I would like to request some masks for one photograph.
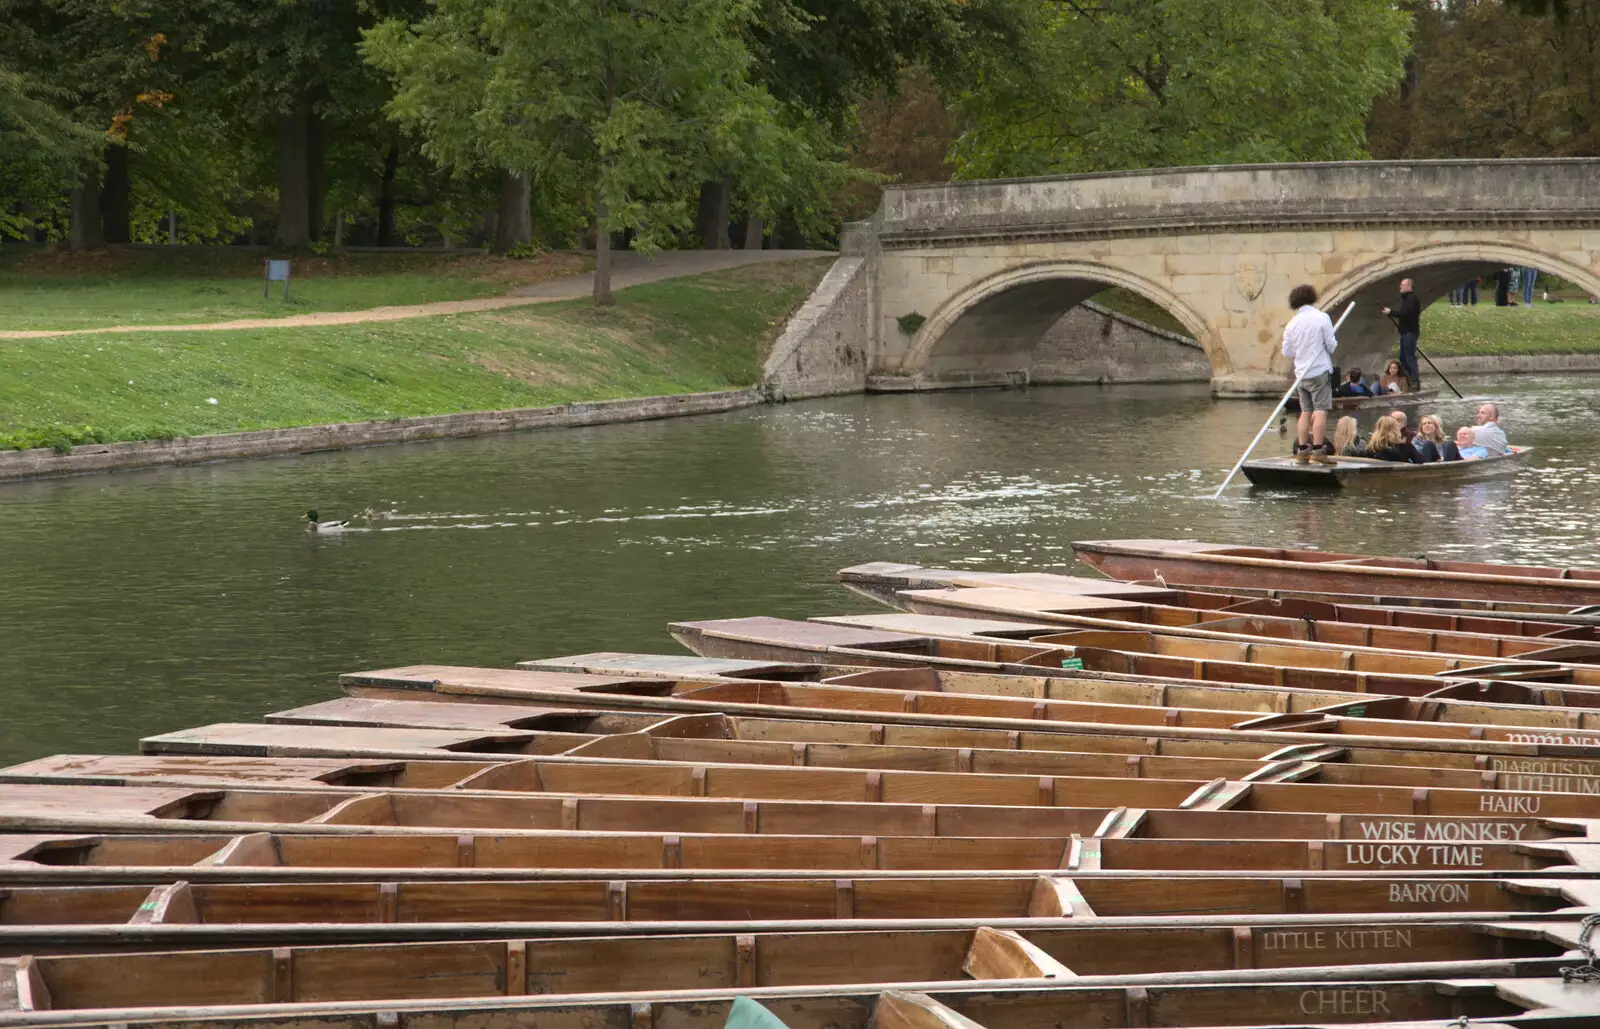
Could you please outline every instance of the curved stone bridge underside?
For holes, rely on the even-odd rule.
[[[1340,333],[1339,364],[1377,370],[1396,348],[1396,333],[1379,308],[1394,299],[1400,278],[1411,276],[1425,305],[1470,278],[1510,264],[1532,266],[1600,296],[1600,159],[1560,160],[1377,162],[1218,167],[888,188],[873,219],[847,227],[844,245],[861,314],[833,333],[836,354],[870,378],[898,382],[901,388],[940,388],[1028,381],[1039,340],[1068,310],[1108,286],[1125,287],[1161,305],[1187,327],[1210,361],[1214,390],[1222,395],[1282,391],[1290,371],[1278,352],[1289,289],[1302,281],[1316,285],[1330,313],[1358,305]]]

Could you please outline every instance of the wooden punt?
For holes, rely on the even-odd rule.
[[[463,779],[458,791],[271,789],[260,787],[234,759],[216,759],[209,775],[189,761],[186,776],[206,780],[189,788],[152,786],[166,781],[162,759],[104,757],[85,770],[50,771],[52,759],[37,761],[0,792],[0,825],[14,831],[180,831],[209,820],[231,833],[304,824],[320,831],[420,832],[448,828],[584,831],[582,796],[613,798],[608,804],[589,803],[590,825],[621,831],[673,831],[689,825],[702,832],[756,834],[1030,835],[1036,833],[1205,838],[1247,831],[1263,837],[1324,838],[1528,839],[1537,819],[1587,819],[1595,815],[1600,778],[1486,772],[1482,788],[1369,785],[1299,780],[1297,760],[1264,765],[1267,775],[1206,780],[1014,774],[996,771],[940,772],[592,759],[577,763],[533,758],[491,766]],[[742,803],[696,807],[692,802],[624,801],[623,797],[717,798]],[[1266,811],[1323,815],[1323,822],[1247,818]],[[757,801],[822,801],[839,807],[760,805]],[[558,799],[517,796],[531,793],[559,793]],[[1205,812],[1232,812],[1239,818],[1213,818]],[[1070,813],[1037,814],[1038,809],[1070,809]],[[1343,822],[1339,815],[1380,817]]]
[[[1457,677],[1481,674],[1482,662],[1491,660],[1508,675],[1523,668],[1533,680],[1556,679],[1577,685],[1600,686],[1600,670],[1588,666],[1600,657],[1600,645],[1593,641],[1448,632],[1317,621],[1313,619],[1259,614],[1209,614],[1178,607],[1163,607],[1004,587],[980,587],[899,591],[895,605],[910,612],[927,615],[1010,619],[1029,624],[1045,623],[1115,633],[1150,634],[1173,639],[1248,647],[1237,660],[1305,667],[1363,667],[1399,673]],[[825,617],[816,619],[830,624],[863,625],[862,620],[841,621]],[[1051,636],[1031,635],[1028,642],[1049,642]],[[976,629],[966,629],[969,635],[993,635]]]
[[[735,726],[722,716],[679,716],[634,733],[600,737],[564,752],[529,751],[550,758],[536,763],[536,773],[517,763],[456,765],[427,760],[449,755],[442,751],[393,747],[393,730],[343,726],[220,724],[145,739],[141,748],[158,758],[59,756],[0,770],[0,779],[25,782],[76,779],[94,781],[128,775],[158,776],[175,781],[191,780],[210,766],[188,755],[222,755],[247,758],[339,755],[415,759],[416,768],[405,766],[377,778],[361,766],[322,773],[345,785],[406,784],[422,789],[487,783],[515,789],[526,778],[535,790],[554,777],[576,778],[595,762],[654,761],[703,766],[741,764],[797,767],[1205,780],[1217,778],[1427,787],[1523,789],[1522,783],[1553,783],[1552,790],[1600,795],[1600,776],[1565,771],[1559,776],[1489,769],[1488,762],[1414,759],[1390,765],[1383,761],[1399,752],[1375,750],[1349,765],[1349,754],[1333,745],[1285,756],[1217,757],[1071,751],[1056,740],[1015,739],[1015,746],[980,747],[846,742],[835,725],[797,720],[783,725],[783,738],[737,738]],[[1332,712],[1317,709],[1297,718],[1268,717],[1243,724],[1285,726],[1313,724]],[[269,760],[248,773],[253,780],[291,774]],[[1218,714],[1213,725],[1232,726],[1234,716]],[[493,758],[493,753],[467,754],[462,758]]]
[[[1482,603],[1481,607],[1464,602],[1448,610],[1430,606],[1446,602],[1404,597],[1406,604],[1383,605],[1387,598],[1241,588],[1222,593],[1216,588],[1147,582],[1133,583],[1040,572],[1013,573],[942,569],[887,562],[876,562],[843,568],[836,575],[841,584],[856,593],[892,607],[904,606],[896,595],[902,591],[950,588],[1000,587],[1074,596],[1114,598],[1144,604],[1181,607],[1218,617],[1225,614],[1256,614],[1375,626],[1523,637],[1542,637],[1570,641],[1600,639],[1600,626],[1592,620],[1573,623],[1570,609],[1555,605]],[[1003,628],[1006,622],[990,623]]]
[[[668,629],[686,648],[709,655],[738,657],[751,654],[787,654],[792,659],[828,660],[871,667],[926,667],[1067,677],[1128,677],[1138,682],[1152,676],[1296,688],[1327,688],[1343,692],[1426,697],[1450,684],[1512,679],[1534,686],[1578,685],[1560,692],[1563,706],[1600,705],[1600,691],[1588,682],[1600,682],[1600,668],[1539,662],[1500,662],[1489,666],[1469,660],[1367,651],[1297,647],[1274,641],[1243,643],[1215,640],[1183,640],[1146,633],[1108,631],[1053,634],[1018,643],[965,634],[964,618],[952,617],[942,625],[943,635],[916,634],[875,629],[879,616],[831,616],[809,622],[763,617],[673,623]],[[1183,643],[1188,653],[1210,656],[1172,658],[1162,670],[1135,671],[1130,665],[1161,667],[1159,660],[1131,661],[1112,654],[1133,652],[1142,644],[1151,659],[1168,646],[1162,639]],[[1082,670],[1060,667],[1075,660],[1083,662]]]
[[[552,934],[699,931],[737,925],[776,928],[794,925],[864,927],[867,923],[1024,925],[1061,919],[1123,925],[1157,917],[1163,925],[1294,923],[1325,915],[1406,922],[1525,916],[1535,919],[1556,910],[1577,914],[1600,907],[1600,886],[1580,879],[1373,879],[1235,877],[1172,879],[1047,874],[956,878],[629,879],[352,882],[177,882],[157,884],[0,887],[0,948],[45,938],[35,928],[87,942],[194,941],[255,928],[257,936],[420,938],[442,934],[484,936],[509,923]],[[128,928],[128,933],[89,933],[87,927]]]
[[[1113,578],[1124,580],[1154,579],[1219,586],[1225,590],[1235,585],[1364,594],[1377,593],[1555,603],[1576,607],[1600,603],[1600,570],[1365,555],[1155,539],[1078,541],[1072,544],[1079,559]]]
[[[1408,653],[1456,655],[1476,660],[1501,659],[1541,662],[1592,661],[1600,657],[1589,627],[1576,627],[1582,639],[1516,636],[1493,633],[1459,632],[1316,620],[1308,613],[1285,615],[1240,611],[1205,611],[1181,606],[1140,603],[1010,587],[948,588],[898,591],[892,605],[916,613],[998,619],[1119,631],[1147,631],[1175,637],[1246,643],[1266,640],[1299,649],[1323,649],[1377,655],[1403,667]],[[1461,667],[1460,660],[1444,667]],[[1575,628],[1550,626],[1554,630]]]
[[[1436,597],[1390,594],[1358,594],[1299,589],[1280,589],[1243,585],[1230,585],[1226,595],[1271,600],[1298,601],[1359,606],[1374,610],[1378,615],[1408,613],[1420,608],[1425,616],[1460,612],[1485,613],[1491,617],[1524,617],[1546,622],[1588,626],[1600,625],[1600,606],[1590,605],[1575,607],[1563,604],[1452,597]],[[1221,587],[1172,582],[1170,588],[1187,594],[1220,592]],[[1154,580],[1138,584],[1156,586]]]
[[[638,729],[645,734],[696,735],[704,738],[809,744],[906,747],[924,761],[934,756],[925,748],[943,748],[939,768],[954,769],[987,761],[989,751],[1074,754],[1096,763],[1113,757],[1122,764],[1110,773],[1157,777],[1180,766],[1147,758],[1226,758],[1252,770],[1283,758],[1271,745],[1234,742],[1178,743],[1140,736],[1117,738],[1046,732],[1003,732],[955,727],[880,725],[809,719],[766,719],[719,715],[694,717],[693,723],[672,718]],[[486,711],[488,724],[497,726],[519,709],[513,706],[438,703],[345,698],[266,716],[269,722],[286,724],[391,725],[398,721],[425,729],[434,711],[441,723],[461,725],[467,712]],[[1345,764],[1421,766],[1438,769],[1469,769],[1474,772],[1499,771],[1600,775],[1600,760],[1532,761],[1466,753],[1416,752],[1330,745],[1295,751],[1297,760]],[[1402,698],[1361,698],[1355,702],[1311,709],[1292,708],[1310,721],[1342,717],[1358,708],[1368,722],[1388,716],[1401,721],[1418,719],[1429,704]],[[1280,709],[1266,708],[1268,722],[1235,721],[1230,724],[1287,724],[1278,714],[1292,711],[1287,704]],[[862,679],[891,685],[898,677],[894,672],[868,673]],[[1195,725],[1200,713],[1168,708],[1177,715],[1176,722]],[[810,749],[792,751],[793,764],[813,763],[816,757]],[[1191,764],[1190,768],[1224,769],[1224,764]],[[1087,763],[1080,767],[1101,770],[1104,765]]]
[[[1306,489],[1335,489],[1365,487],[1388,487],[1476,481],[1520,471],[1533,451],[1532,447],[1511,447],[1507,453],[1478,460],[1414,464],[1359,457],[1338,457],[1333,464],[1301,463],[1290,457],[1272,457],[1249,460],[1242,467],[1242,472],[1253,486],[1268,488]]]
[[[1398,407],[1413,406],[1431,402],[1437,399],[1439,390],[1430,388],[1413,392],[1381,394],[1376,396],[1341,396],[1333,398],[1332,403],[1334,411],[1345,411],[1375,409],[1391,410]],[[1297,414],[1300,410],[1298,397],[1292,395],[1284,405],[1284,411]]]
[[[931,668],[875,669],[823,684],[744,681],[665,683],[649,679],[663,695],[635,693],[614,698],[614,702],[667,713],[748,715],[865,723],[866,727],[897,725],[957,726],[1008,731],[1039,730],[1074,734],[1076,747],[1092,736],[1103,739],[1092,749],[1126,752],[1131,748],[1110,738],[1135,738],[1134,751],[1179,753],[1196,744],[1273,744],[1276,748],[1307,747],[1309,732],[1321,747],[1337,734],[1339,745],[1407,752],[1470,753],[1501,769],[1543,773],[1590,774],[1595,753],[1590,731],[1581,727],[1585,713],[1525,707],[1540,719],[1522,727],[1432,721],[1452,709],[1453,702],[1353,695],[1354,708],[1246,728],[1214,729],[1183,722],[1186,712],[1131,703],[1105,707],[1039,697],[1039,688],[1019,689],[1020,696],[947,693]],[[444,666],[410,666],[342,675],[346,690],[361,698],[409,700],[420,696],[447,703],[521,700],[555,704],[572,696],[559,688],[560,674]],[[1367,702],[1381,717],[1363,718]],[[1058,681],[1044,678],[1053,691]]]
[[[572,995],[629,992],[1008,980],[1070,980],[1087,977],[1352,966],[1495,962],[1504,974],[1554,972],[1557,960],[1579,957],[1579,920],[1546,916],[1540,921],[1488,921],[1463,924],[1349,923],[1332,920],[1317,926],[1255,927],[1110,927],[1089,923],[1049,928],[777,931],[360,944],[100,954],[41,954],[0,960],[0,976],[40,986],[51,1011],[168,1007],[386,1001],[404,999]]]
[[[276,1029],[417,1029],[447,1025],[502,1029],[626,1026],[636,1029],[723,1029],[735,1009],[762,1011],[787,1029],[1104,1029],[1121,1026],[1301,1026],[1362,1023],[1394,1029],[1470,1025],[1483,1029],[1541,1025],[1577,1027],[1600,1015],[1599,991],[1588,985],[1571,986],[1555,975],[1556,962],[1529,960],[1528,969],[1544,967],[1548,976],[1515,976],[1518,966],[1468,963],[1344,966],[1102,977],[973,979],[957,982],[795,986],[545,995],[509,992],[525,977],[504,974],[519,952],[503,946],[493,969],[456,970],[463,979],[474,970],[485,991],[477,997],[448,997],[450,976],[418,971],[419,999],[325,1001],[288,1005],[271,1002],[307,991],[302,981],[268,954],[271,990],[251,1003],[160,1007],[159,985],[153,977],[138,984],[147,1001],[140,1007],[53,1010],[43,959],[17,959],[7,969],[18,984],[10,1015],[0,1015],[0,1024],[20,1027],[115,1024],[129,1029],[199,1024]],[[1448,978],[1461,968],[1475,971],[1484,978]],[[353,995],[366,977],[344,988]],[[1039,972],[1037,965],[1008,972]]]

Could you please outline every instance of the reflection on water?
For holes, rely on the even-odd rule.
[[[1533,467],[1514,477],[1422,492],[1402,490],[1311,496],[1234,487],[1220,503],[1207,498],[1265,416],[1266,403],[1212,402],[1204,386],[1087,387],[836,399],[690,419],[0,487],[0,761],[56,752],[129,751],[138,736],[211,721],[255,719],[264,712],[332,696],[339,671],[417,662],[505,664],[530,657],[596,649],[671,650],[667,621],[758,613],[798,616],[865,608],[830,581],[838,566],[874,559],[1011,568],[1074,569],[1071,538],[1166,536],[1572,564],[1600,564],[1589,514],[1600,501],[1600,475],[1585,437],[1596,378],[1543,376],[1459,383],[1501,401],[1512,441],[1540,447]],[[370,508],[395,514],[342,537],[308,538],[297,519],[310,506],[330,517]],[[1448,427],[1470,420],[1474,399],[1437,406]],[[1263,450],[1287,445],[1270,434]]]

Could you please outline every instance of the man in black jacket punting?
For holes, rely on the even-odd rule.
[[[1383,313],[1394,321],[1399,333],[1399,361],[1408,380],[1410,390],[1414,392],[1420,389],[1420,376],[1417,360],[1417,348],[1420,329],[1421,304],[1413,291],[1413,281],[1407,277],[1399,283],[1400,300],[1396,308],[1383,307]]]

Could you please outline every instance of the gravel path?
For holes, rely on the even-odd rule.
[[[30,339],[77,335],[147,332],[181,332],[336,325],[388,321],[525,306],[588,296],[593,290],[592,272],[522,287],[507,296],[288,316],[277,318],[253,318],[219,322],[166,325],[135,325],[63,330],[0,330],[0,339]],[[829,256],[831,252],[806,250],[665,251],[649,257],[625,250],[615,254],[612,282],[613,290],[669,279],[757,263]]]

